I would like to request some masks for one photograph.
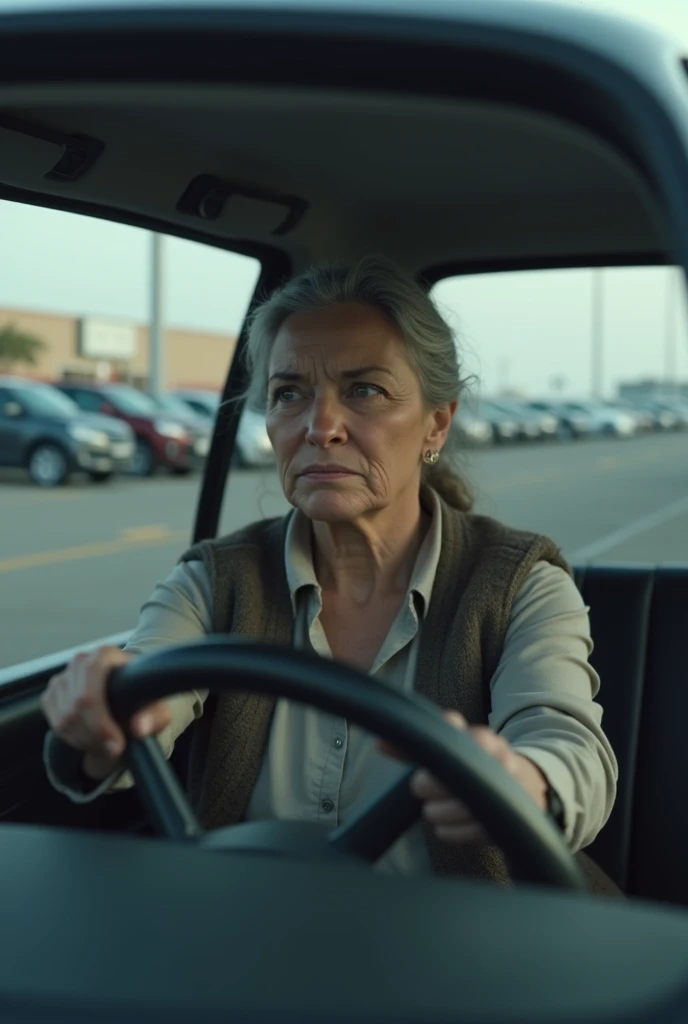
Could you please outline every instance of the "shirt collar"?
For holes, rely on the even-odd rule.
[[[290,517],[285,538],[285,566],[288,585],[294,611],[298,592],[303,588],[312,587],[320,594],[321,590],[316,576],[313,561],[311,520],[297,508]],[[429,605],[441,551],[442,535],[441,511],[438,496],[429,488],[426,509],[431,515],[431,522],[416,559],[408,590],[409,595],[415,595],[422,600],[424,614]]]

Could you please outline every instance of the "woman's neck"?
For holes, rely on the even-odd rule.
[[[313,521],[315,573],[322,588],[358,605],[365,605],[371,598],[403,593],[407,590],[416,558],[430,522],[416,495],[415,500],[391,507],[354,522],[332,523]]]

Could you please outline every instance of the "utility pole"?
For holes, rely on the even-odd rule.
[[[677,342],[676,319],[676,307],[677,289],[676,272],[673,267],[669,267],[667,271],[665,315],[665,347],[664,372],[666,394],[671,395],[677,387]]]
[[[593,399],[601,400],[603,389],[603,353],[604,331],[604,282],[603,271],[600,267],[592,270],[591,336],[591,395]]]
[[[508,391],[509,383],[510,358],[506,355],[502,355],[499,360],[498,365],[498,386],[501,395],[506,395]]]
[[[163,236],[154,232],[151,236],[151,264],[150,273],[151,281],[150,304],[149,347],[149,375],[148,390],[153,396],[157,396],[164,390],[165,382],[163,309],[164,304],[163,285],[164,267]]]

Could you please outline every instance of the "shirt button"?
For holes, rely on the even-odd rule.
[[[334,804],[332,800],[328,799],[324,799],[321,804],[322,810],[326,813],[331,813],[334,809]]]
[[[343,745],[343,739],[339,737],[338,737],[334,740],[334,744],[335,748],[340,749]]]

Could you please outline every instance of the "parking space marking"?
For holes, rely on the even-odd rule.
[[[32,553],[0,560],[0,573],[14,572],[43,566],[128,552],[132,550],[160,545],[184,542],[191,544],[190,529],[174,530],[160,525],[131,528],[122,532],[119,537],[108,541],[96,542],[69,547]]]
[[[90,496],[81,492],[68,492],[42,491],[37,494],[27,494],[9,495],[0,500],[0,511],[9,508],[14,508],[40,504],[51,504],[56,501],[76,500],[80,498]]]
[[[659,526],[688,513],[688,495],[626,525],[588,545],[581,548],[571,556],[570,561],[574,562],[585,561],[597,556]]]

